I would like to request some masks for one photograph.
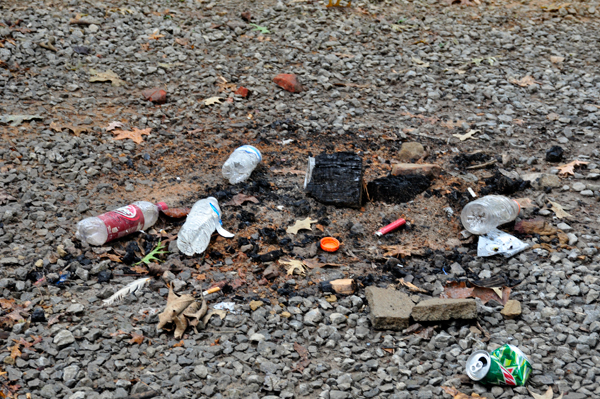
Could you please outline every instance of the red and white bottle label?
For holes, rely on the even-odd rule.
[[[136,205],[128,205],[98,216],[103,221],[106,226],[108,234],[107,242],[111,241],[132,233],[142,230],[144,226],[145,222],[144,216],[140,208]]]

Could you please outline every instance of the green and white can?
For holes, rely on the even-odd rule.
[[[517,386],[524,385],[531,374],[532,368],[528,358],[521,350],[514,346],[507,344],[488,354],[486,351],[480,350],[473,353],[467,361],[466,366],[467,375],[474,380],[486,384]]]

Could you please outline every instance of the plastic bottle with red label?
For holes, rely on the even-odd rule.
[[[77,224],[76,238],[91,245],[99,246],[108,242],[141,230],[145,230],[155,224],[158,219],[160,210],[165,210],[169,208],[163,201],[156,204],[144,201],[138,201],[131,204],[97,216],[84,219]]]

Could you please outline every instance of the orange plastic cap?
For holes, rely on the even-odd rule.
[[[334,252],[338,250],[340,245],[339,241],[336,239],[332,237],[324,237],[320,242],[321,249],[328,252]]]

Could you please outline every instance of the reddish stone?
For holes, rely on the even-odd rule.
[[[273,80],[277,85],[290,92],[294,93],[298,93],[302,92],[303,88],[298,81],[295,74],[278,74]]]
[[[156,104],[162,104],[166,103],[166,91],[158,88],[151,88],[153,89],[148,89],[143,91],[142,94],[146,100],[150,101]]]
[[[249,91],[247,88],[243,87],[239,87],[234,93],[235,95],[239,95],[244,98],[248,97]]]
[[[235,102],[234,101],[234,99],[232,98],[227,98],[226,102],[231,103]]]
[[[252,17],[250,12],[249,11],[241,13],[241,18],[246,21],[249,22],[251,22]]]

